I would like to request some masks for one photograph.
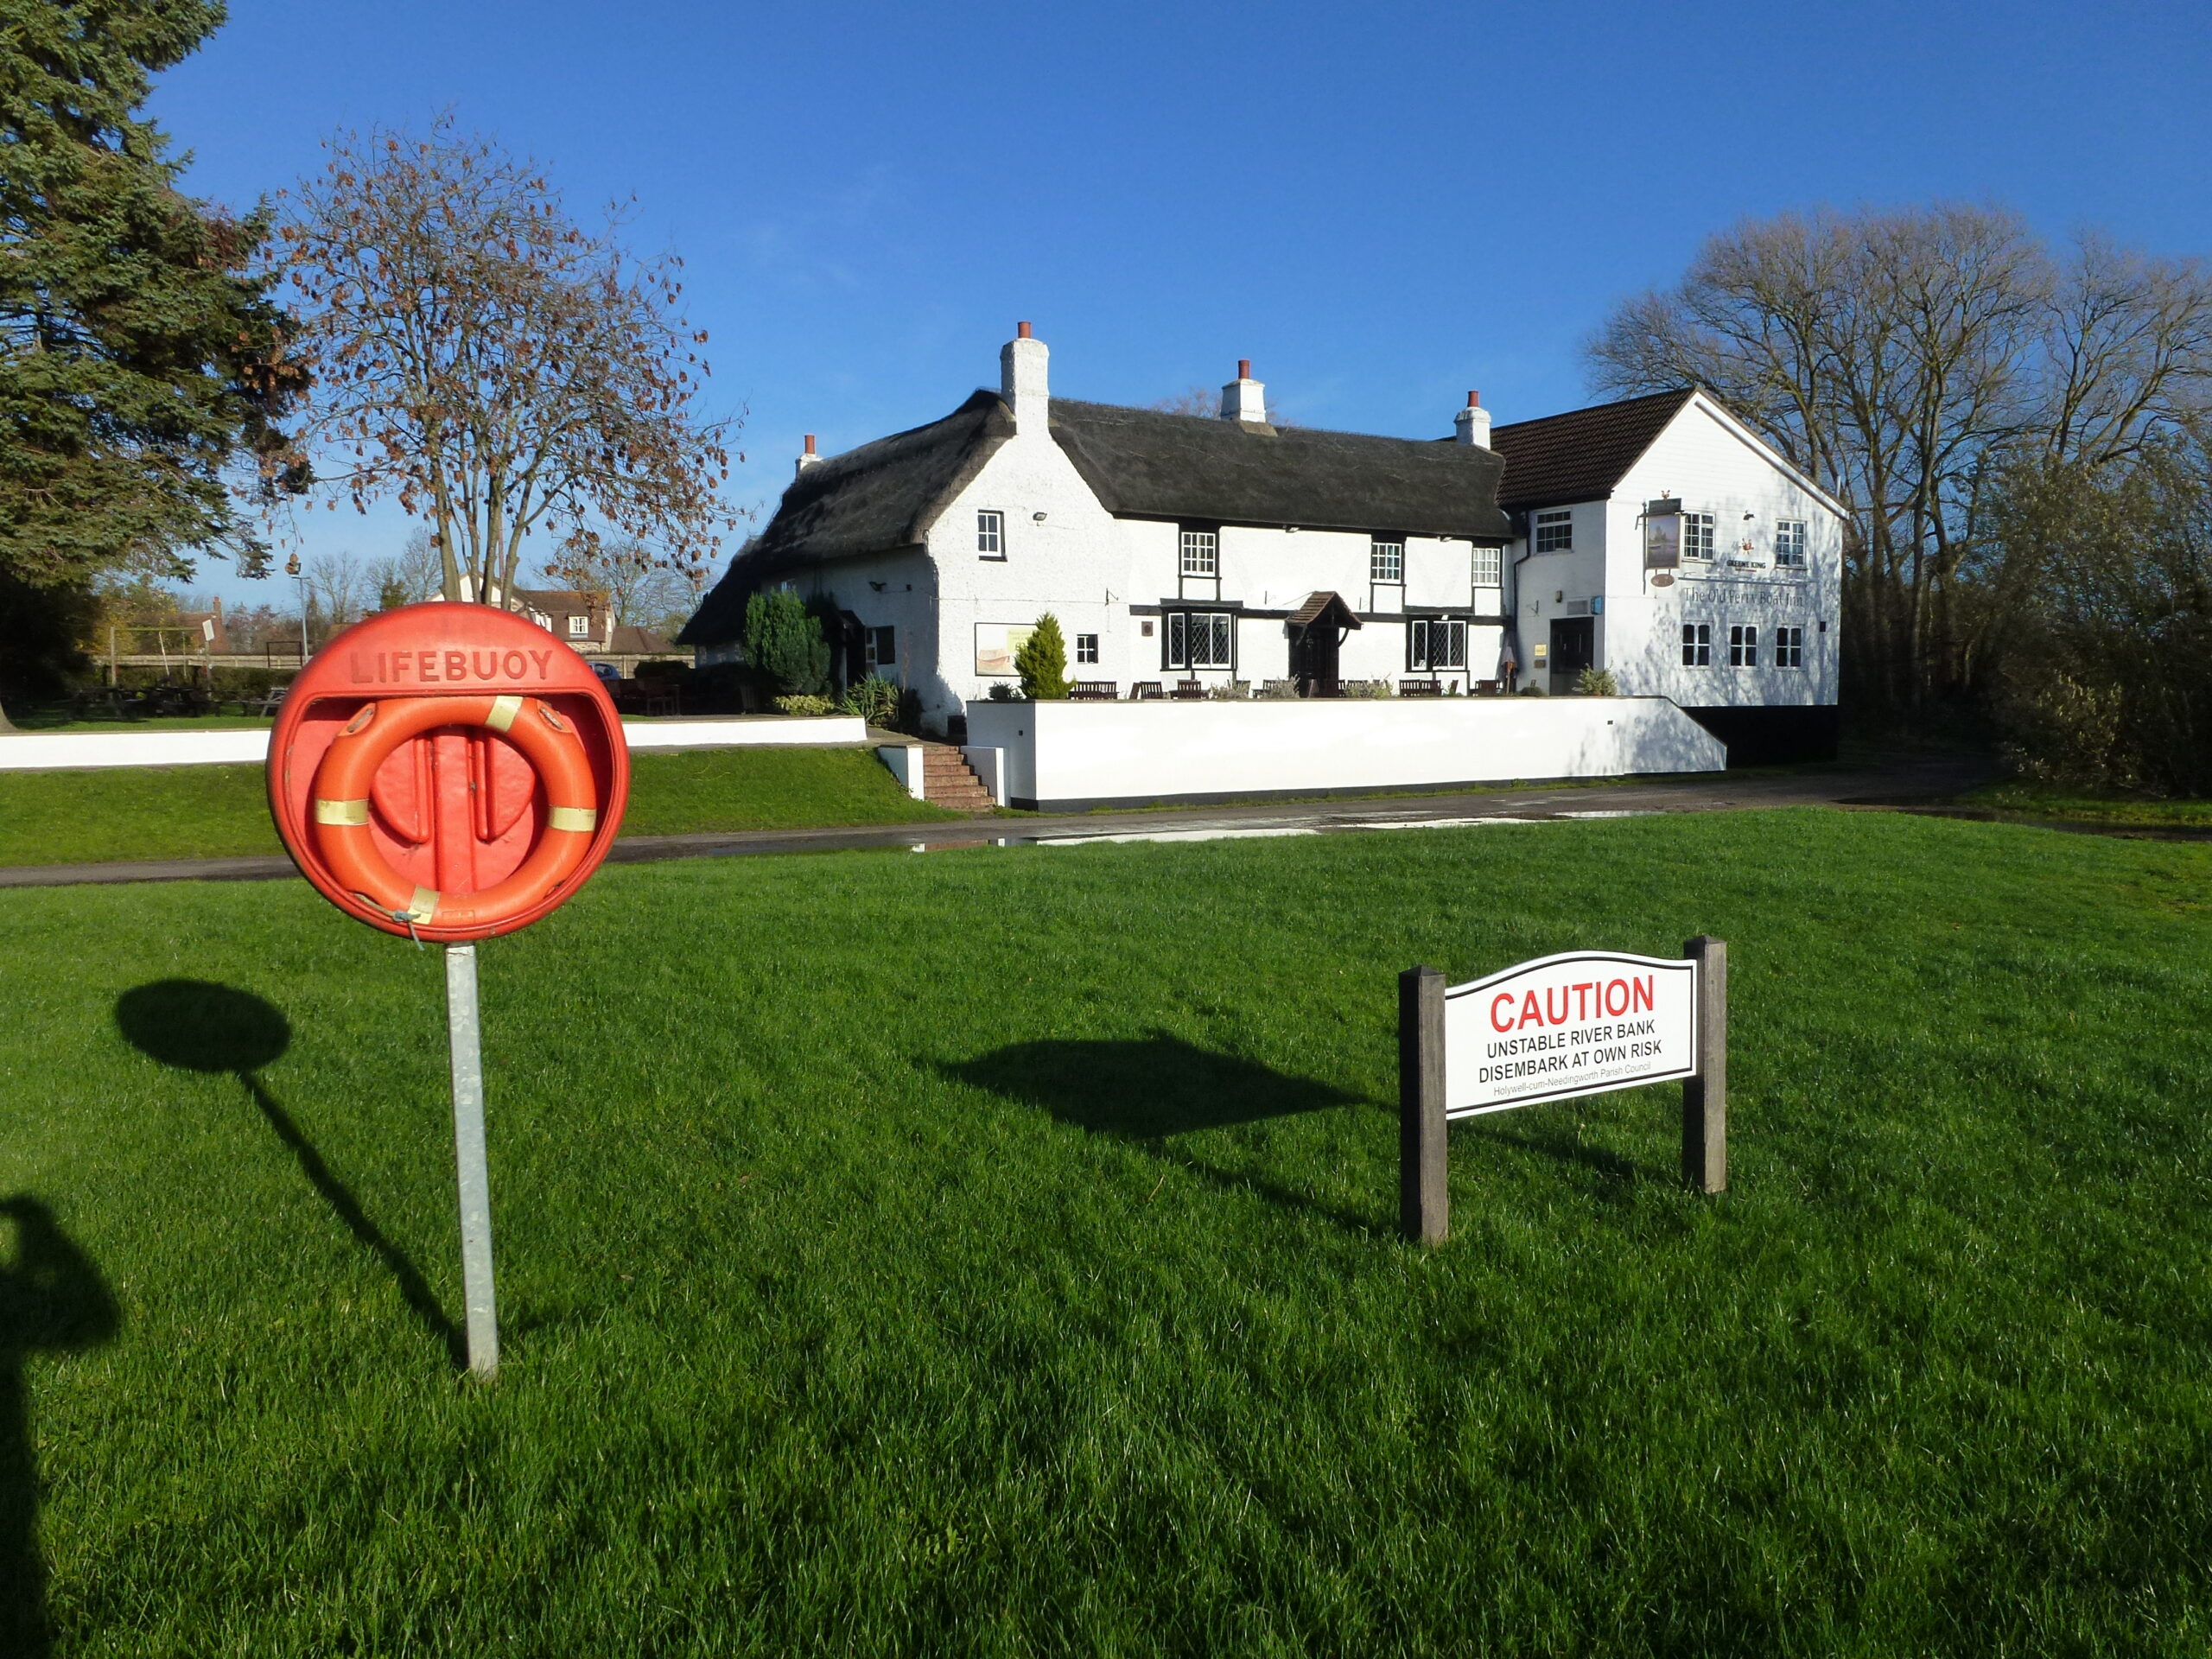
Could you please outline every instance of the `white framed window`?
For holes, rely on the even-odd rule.
[[[1004,514],[998,510],[980,510],[977,514],[977,549],[980,557],[1005,558]]]
[[[1179,611],[1167,613],[1165,647],[1165,668],[1229,668],[1233,666],[1233,630],[1231,616],[1228,613]]]
[[[1180,531],[1180,574],[1186,576],[1217,576],[1218,573],[1218,533],[1214,530],[1186,529]]]
[[[1541,555],[1571,551],[1573,548],[1573,514],[1571,510],[1541,511],[1535,514],[1534,524],[1534,551]]]
[[[1808,524],[1802,520],[1783,519],[1777,522],[1775,530],[1774,563],[1779,569],[1805,569],[1807,562]]]
[[[1757,626],[1749,625],[1731,625],[1729,631],[1729,665],[1737,668],[1758,667],[1758,652]]]
[[[1711,562],[1713,558],[1715,541],[1715,516],[1709,512],[1685,512],[1681,517],[1681,556],[1685,561]]]
[[[871,670],[895,666],[897,662],[895,628],[890,626],[867,628],[865,632],[867,662]]]
[[[1402,583],[1404,579],[1404,545],[1402,541],[1377,536],[1370,539],[1370,581],[1380,583]]]
[[[1497,547],[1477,547],[1473,549],[1471,557],[1471,586],[1478,588],[1497,588],[1502,584],[1502,550]]]
[[[1783,626],[1777,628],[1775,632],[1774,666],[1779,669],[1798,669],[1802,667],[1803,637],[1805,629],[1801,626]]]
[[[1711,624],[1684,624],[1681,627],[1681,662],[1684,666],[1710,666],[1712,662],[1712,644]]]
[[[571,613],[567,619],[567,631],[570,638],[588,638],[591,631],[589,615],[582,613]]]
[[[1077,633],[1075,637],[1075,659],[1078,664],[1096,664],[1099,661],[1099,635],[1096,633]]]
[[[1407,667],[1412,670],[1461,670],[1466,666],[1467,622],[1462,618],[1414,618],[1408,623]]]

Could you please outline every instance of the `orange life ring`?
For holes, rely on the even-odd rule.
[[[588,758],[575,728],[537,698],[510,695],[394,699],[365,705],[331,744],[315,772],[310,809],[315,842],[334,875],[367,905],[409,925],[493,928],[541,903],[577,872],[597,827],[597,802]],[[515,744],[534,766],[549,803],[543,833],[524,861],[503,880],[482,890],[451,894],[416,886],[394,872],[374,845],[369,828],[371,785],[379,766],[400,744],[435,728],[474,725],[499,733]]]

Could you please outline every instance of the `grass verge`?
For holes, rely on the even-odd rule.
[[[2208,850],[1929,819],[1798,811],[1226,843],[665,863],[611,868],[546,924],[483,947],[486,1058],[506,1373],[490,1392],[454,1379],[458,1281],[438,957],[348,923],[298,885],[0,892],[0,1188],[16,1243],[0,1282],[10,1420],[0,1465],[24,1559],[0,1563],[0,1611],[54,1621],[72,1652],[1946,1653],[2201,1654],[2212,1633],[2212,1249]],[[1578,944],[1669,953],[1702,930],[1731,941],[1733,1188],[1715,1201],[1679,1189],[1671,1090],[1535,1108],[1453,1131],[1452,1243],[1424,1254],[1395,1240],[1395,972],[1422,960],[1459,977]]]
[[[0,772],[0,866],[272,855],[283,852],[269,818],[261,766]],[[632,792],[621,833],[626,836],[815,827],[862,823],[946,821],[957,816],[910,798],[868,750],[762,747],[632,755]]]
[[[1992,809],[2015,817],[2059,821],[2183,828],[2212,829],[2212,800],[2165,798],[2112,792],[2094,793],[2009,779],[1980,788],[1962,798],[1961,804]]]

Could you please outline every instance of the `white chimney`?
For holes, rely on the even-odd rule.
[[[821,458],[816,452],[816,435],[809,434],[804,435],[803,454],[796,460],[795,476],[803,474],[805,470],[819,462]]]
[[[1222,419],[1264,424],[1268,423],[1264,400],[1264,385],[1250,377],[1250,359],[1239,359],[1237,378],[1223,387],[1219,415]]]
[[[1470,390],[1467,395],[1467,405],[1455,415],[1456,438],[1459,442],[1489,448],[1491,426],[1491,412],[1480,406],[1478,391]]]
[[[1048,417],[1048,347],[1033,336],[1031,322],[1019,321],[1017,337],[1001,348],[1001,397],[1013,412],[1017,434],[1046,435]]]

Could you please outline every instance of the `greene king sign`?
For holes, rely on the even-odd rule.
[[[1571,952],[1528,962],[1485,979],[1445,990],[1445,1106],[1447,1117],[1465,1117],[1548,1101],[1694,1076],[1699,1072],[1697,962],[1598,952]]]

